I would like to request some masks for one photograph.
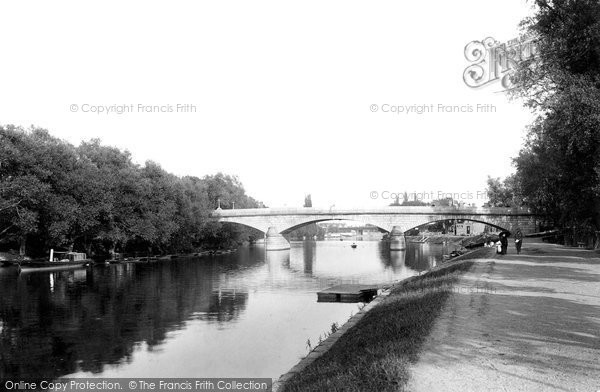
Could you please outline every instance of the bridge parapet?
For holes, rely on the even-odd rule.
[[[456,215],[517,215],[521,216],[528,215],[532,216],[534,215],[529,209],[523,208],[489,207],[450,207],[442,206],[438,207],[424,206],[400,206],[396,207],[386,207],[354,209],[316,208],[264,208],[216,210],[212,213],[212,217],[237,217],[250,216],[283,215],[348,215],[385,214],[402,215],[407,214],[412,215],[433,214]]]

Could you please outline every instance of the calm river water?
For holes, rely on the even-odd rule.
[[[317,291],[341,283],[377,283],[397,281],[433,266],[441,259],[441,246],[426,244],[410,244],[404,252],[390,252],[383,242],[358,242],[358,249],[352,249],[348,241],[325,241],[321,242],[294,242],[290,251],[265,252],[261,247],[243,247],[236,254],[189,259],[179,259],[148,264],[127,264],[91,267],[73,271],[24,273],[17,277],[13,268],[0,268],[0,378],[31,377],[279,377],[307,354],[306,341],[314,342],[335,322],[341,324],[359,310],[357,304],[317,303]]]

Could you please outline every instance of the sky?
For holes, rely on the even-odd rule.
[[[97,137],[105,144],[129,150],[137,164],[150,159],[176,175],[204,176],[221,172],[239,176],[248,194],[272,207],[302,207],[305,194],[311,194],[314,207],[366,208],[389,205],[396,193],[412,193],[426,201],[449,193],[467,203],[483,204],[486,176],[503,177],[514,171],[510,160],[517,155],[532,115],[517,101],[509,101],[498,84],[472,90],[463,81],[463,70],[470,64],[463,55],[466,43],[491,37],[503,42],[518,36],[518,23],[533,12],[525,0],[490,1],[484,0],[411,2],[407,1],[230,1],[195,1],[25,1],[0,3],[0,54],[0,124],[46,127],[53,135],[76,144]],[[434,110],[422,114],[392,112],[392,108],[426,105]],[[476,105],[493,105],[494,111],[478,113]],[[471,107],[471,112],[448,111],[452,106]]]

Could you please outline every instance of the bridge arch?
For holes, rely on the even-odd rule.
[[[263,235],[264,233],[265,235],[268,230],[268,226],[264,228],[264,225],[258,224],[254,222],[240,219],[241,220],[237,220],[234,218],[228,218],[227,220],[219,221],[219,223],[224,224],[234,224],[254,229],[260,231]]]
[[[242,226],[248,228],[249,228],[260,231],[263,234],[265,234],[268,229],[267,227],[267,230],[264,230],[259,227],[249,224],[245,222],[237,222],[232,220],[228,220],[228,221],[219,222],[222,224],[230,224]]]
[[[379,226],[375,223],[372,223],[367,221],[347,218],[325,218],[321,219],[314,219],[305,221],[286,228],[279,232],[283,235],[286,235],[298,229],[309,225],[315,223],[333,221],[338,221],[355,222],[363,224],[368,224],[375,227],[384,232],[390,232],[390,230],[384,227]]]
[[[456,218],[452,217],[452,218],[437,219],[408,228],[403,231],[407,232],[413,230],[420,227],[434,223],[448,221],[448,220],[461,221],[467,221],[479,223],[499,229],[501,231],[510,231],[510,228],[500,226],[496,224],[479,219],[467,218]]]

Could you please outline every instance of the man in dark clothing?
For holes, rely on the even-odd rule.
[[[520,229],[517,229],[515,236],[515,245],[517,252],[517,254],[520,254],[521,249],[522,245],[523,235]]]

